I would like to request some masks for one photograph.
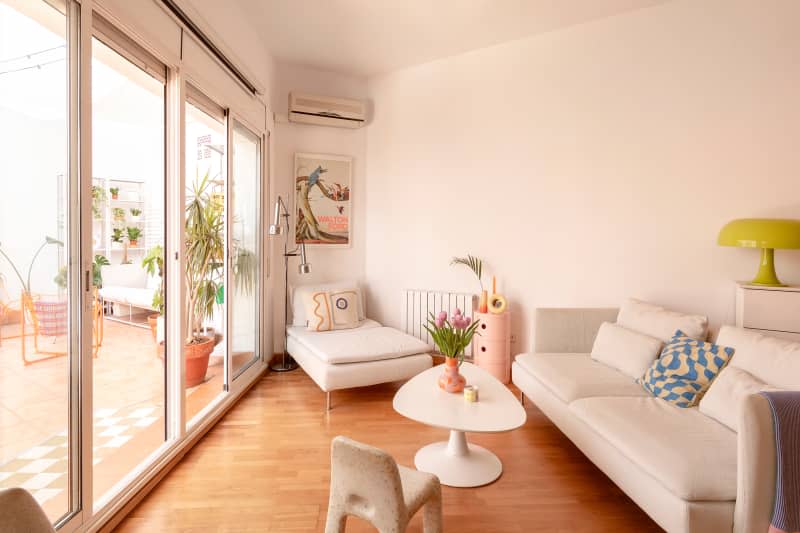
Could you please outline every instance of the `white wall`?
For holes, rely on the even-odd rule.
[[[280,119],[276,122],[272,142],[272,162],[275,176],[273,198],[280,194],[292,211],[294,204],[294,153],[305,152],[353,156],[353,173],[352,196],[353,207],[352,228],[352,244],[349,248],[330,250],[315,246],[308,246],[308,259],[312,266],[312,274],[300,277],[297,273],[298,259],[289,259],[289,283],[309,283],[345,279],[362,279],[364,270],[366,224],[365,209],[366,133],[364,129],[352,130],[328,127],[288,123],[285,119],[288,109],[288,93],[294,91],[350,98],[366,98],[367,83],[364,79],[318,70],[278,63],[275,69],[275,87],[271,106]],[[275,352],[280,353],[283,348],[283,263],[282,259],[284,236],[273,238],[273,251],[271,265],[274,286],[275,334]],[[293,240],[290,235],[289,245],[291,249]]]
[[[429,63],[369,80],[375,115],[367,136],[366,198],[357,187],[357,201],[366,202],[365,274],[371,291],[368,304],[372,317],[398,326],[402,288],[476,289],[467,271],[447,266],[451,256],[471,253],[483,257],[498,276],[499,290],[510,298],[518,352],[528,348],[532,309],[542,306],[616,306],[627,296],[637,296],[682,310],[707,314],[715,324],[734,320],[734,280],[753,277],[758,261],[757,251],[717,247],[715,240],[720,227],[731,218],[759,216],[800,218],[800,152],[796,144],[800,136],[799,3],[789,0],[762,2],[718,0],[683,0]],[[800,282],[800,252],[778,251],[778,272],[786,282]]]

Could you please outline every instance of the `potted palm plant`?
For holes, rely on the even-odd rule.
[[[141,235],[142,231],[139,227],[127,227],[126,232],[130,246],[134,248],[138,246],[138,240]]]
[[[187,336],[185,340],[186,368],[186,386],[191,387],[200,384],[205,379],[209,358],[215,343],[215,338],[202,334],[203,322],[212,316],[217,295],[222,284],[225,252],[224,225],[224,213],[219,204],[213,200],[209,187],[210,181],[208,174],[195,181],[187,197],[185,228],[185,246],[186,264],[185,277],[187,292],[185,303],[185,311]]]

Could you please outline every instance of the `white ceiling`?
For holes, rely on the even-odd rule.
[[[236,0],[261,35],[269,50],[277,60],[366,77],[496,44],[662,3],[668,0]]]

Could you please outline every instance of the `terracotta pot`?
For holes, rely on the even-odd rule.
[[[458,393],[462,392],[466,384],[466,379],[459,372],[458,358],[446,357],[445,360],[444,371],[438,381],[439,387],[448,392],[453,393]]]
[[[200,384],[204,381],[208,366],[210,355],[214,347],[214,338],[201,337],[199,342],[185,345],[186,369],[186,387],[188,388],[196,386]]]
[[[157,342],[157,330],[159,314],[152,314],[147,316],[147,320],[151,330],[152,337],[154,342]]]

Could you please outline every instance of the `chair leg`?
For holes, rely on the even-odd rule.
[[[442,533],[443,529],[442,524],[442,509],[441,486],[437,484],[434,494],[432,495],[424,505],[423,510],[423,529],[424,533]]]
[[[341,509],[334,507],[329,507],[325,529],[325,533],[345,533],[347,516]]]

